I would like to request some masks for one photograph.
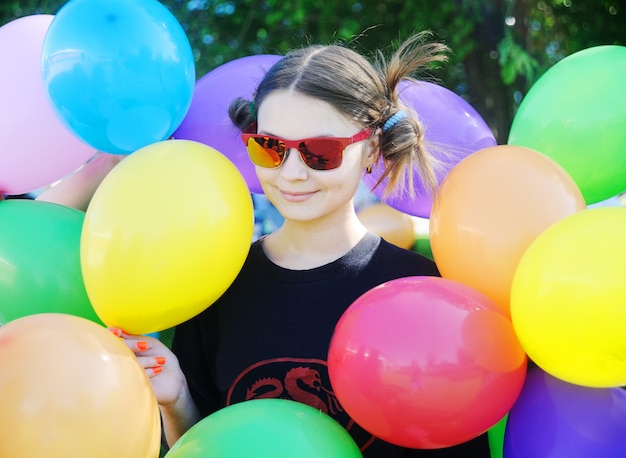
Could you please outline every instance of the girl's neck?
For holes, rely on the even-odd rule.
[[[341,257],[353,248],[364,236],[367,231],[354,212],[339,221],[335,221],[331,224],[311,221],[304,222],[300,221],[285,220],[282,226],[263,240],[263,250],[271,261],[282,267],[295,270],[302,270],[318,267],[329,263]]]

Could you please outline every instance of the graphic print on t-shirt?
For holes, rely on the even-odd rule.
[[[332,390],[328,374],[327,362],[319,359],[287,358],[277,358],[256,363],[245,370],[235,379],[227,394],[226,405],[248,400],[267,398],[277,398],[293,400],[306,404],[326,413],[333,418],[348,430],[362,451],[370,445],[374,438],[355,423],[343,409]]]

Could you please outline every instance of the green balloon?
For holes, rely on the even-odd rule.
[[[503,458],[504,435],[505,436],[506,425],[508,418],[508,412],[501,420],[488,430],[488,440],[491,456],[491,458]]]
[[[360,450],[347,431],[331,417],[315,408],[295,401],[280,399],[256,399],[231,405],[208,416],[192,427],[179,439],[165,456],[165,458],[225,458],[244,457],[267,458],[362,458]]]
[[[102,324],[89,301],[83,281],[80,263],[80,239],[85,212],[56,204],[30,200],[16,199],[0,201],[0,326],[21,317],[41,313],[63,313],[82,317],[98,323]]]
[[[549,156],[563,167],[573,179],[581,191],[587,204],[593,204],[615,196],[626,189],[626,57],[626,46],[604,45],[589,48],[570,55],[553,66],[534,83],[520,105],[514,118],[508,140],[508,144],[528,147]]]

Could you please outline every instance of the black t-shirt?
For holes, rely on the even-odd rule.
[[[460,446],[434,450],[407,450],[374,438],[352,421],[342,408],[334,394],[329,379],[326,361],[330,342],[336,323],[347,308],[361,295],[376,286],[390,280],[410,276],[439,276],[435,263],[419,254],[399,248],[369,232],[352,250],[339,259],[321,267],[305,270],[289,270],[274,264],[264,254],[261,241],[255,242],[239,275],[222,297],[203,312],[177,327],[173,343],[173,349],[187,378],[192,395],[202,415],[206,416],[220,408],[249,399],[276,397],[296,400],[322,410],[346,427],[367,458],[424,457],[459,457],[481,458],[490,456],[486,434]]]

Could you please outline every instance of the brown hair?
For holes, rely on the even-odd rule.
[[[416,167],[425,188],[434,192],[437,185],[436,171],[440,165],[427,150],[424,143],[422,127],[416,114],[401,103],[398,94],[399,83],[403,80],[413,80],[416,73],[427,69],[434,63],[445,62],[448,49],[444,44],[429,41],[431,33],[422,31],[405,40],[387,60],[381,51],[370,61],[356,51],[340,45],[314,45],[291,51],[269,69],[257,89],[252,102],[238,97],[231,104],[229,113],[234,125],[243,130],[255,121],[256,111],[268,94],[276,90],[291,89],[308,96],[320,99],[331,105],[348,118],[363,126],[382,127],[387,120],[401,109],[410,114],[381,134],[380,148],[374,161],[382,157],[385,169],[375,186],[388,178],[388,183],[385,194],[395,191],[406,191],[413,193],[412,173],[406,173]],[[408,179],[408,189],[400,189],[400,185],[405,183]]]

